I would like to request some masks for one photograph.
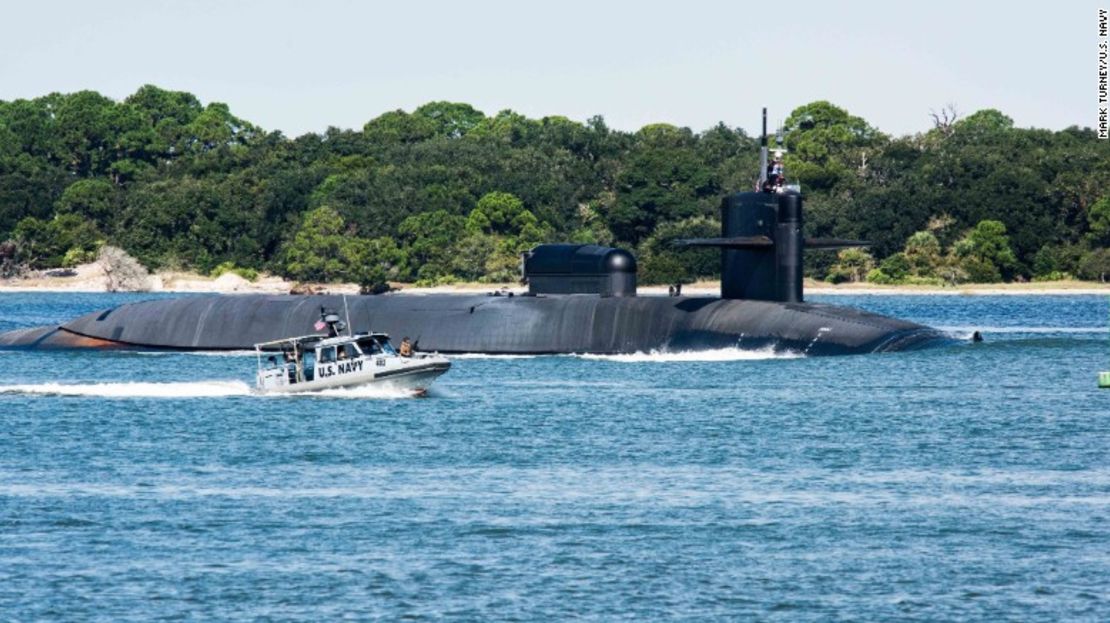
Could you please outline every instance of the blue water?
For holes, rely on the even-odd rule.
[[[829,621],[838,620],[1110,621],[1110,391],[1097,389],[1096,374],[1110,367],[1106,297],[823,297],[829,302],[853,305],[962,332],[983,328],[987,343],[918,352],[835,358],[787,358],[725,351],[699,356],[460,358],[427,399],[348,397],[259,398],[247,393],[255,360],[244,355],[0,352],[0,621],[361,620]],[[0,298],[0,330],[55,321],[136,298],[122,295],[3,294]]]

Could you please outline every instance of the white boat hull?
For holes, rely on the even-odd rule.
[[[413,357],[361,357],[353,360],[317,364],[310,378],[291,383],[293,375],[287,365],[259,372],[257,386],[259,393],[276,394],[308,393],[331,389],[364,387],[372,385],[398,389],[418,395],[425,394],[435,379],[450,369],[450,363],[446,358],[436,355],[425,355]]]

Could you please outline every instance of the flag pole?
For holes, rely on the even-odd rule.
[[[347,301],[347,296],[344,292],[343,298],[346,320],[348,332],[349,337],[354,335],[351,326],[349,313],[349,309]]]

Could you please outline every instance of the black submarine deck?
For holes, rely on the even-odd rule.
[[[20,330],[0,335],[0,348],[106,348],[172,350],[248,350],[255,344],[302,333],[317,321],[321,307],[349,311],[350,327],[388,333],[396,338],[409,336],[419,350],[447,353],[530,354],[590,353],[607,354],[723,348],[767,348],[816,355],[831,355],[908,350],[950,341],[943,334],[924,326],[847,307],[809,303],[790,303],[703,297],[562,295],[508,296],[437,294],[423,295],[397,294],[372,296],[208,295],[130,303],[85,315],[59,326]]]

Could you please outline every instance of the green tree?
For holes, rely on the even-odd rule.
[[[1004,223],[992,220],[984,220],[979,223],[952,247],[956,262],[968,275],[973,282],[995,282],[1013,274],[1017,267],[1017,261],[1009,242]]]
[[[231,261],[239,266],[256,267],[260,265],[260,254],[273,234],[265,214],[254,202],[251,189],[230,178],[221,183],[206,178],[186,177],[170,178],[138,186],[127,193],[112,238],[147,266],[170,266],[195,267],[206,273],[222,262]]]
[[[60,214],[71,214],[88,219],[96,223],[105,224],[109,222],[114,214],[116,208],[115,201],[116,190],[111,183],[103,179],[83,179],[75,182],[66,188],[61,197],[56,203],[56,211]]]
[[[115,102],[93,91],[83,91],[60,97],[55,110],[55,132],[62,147],[66,166],[73,173],[78,176],[101,175],[107,172],[108,166],[114,158],[114,130]]]
[[[866,281],[882,284],[891,284],[902,283],[911,275],[912,267],[910,263],[903,252],[899,252],[889,256],[880,262],[879,267],[868,272],[867,274]]]
[[[652,124],[631,133],[610,129],[600,116],[580,122],[555,115],[536,120],[507,109],[490,116],[464,103],[432,102],[411,112],[391,111],[367,122],[359,132],[333,127],[291,139],[278,132],[264,132],[220,103],[203,103],[191,94],[145,85],[121,102],[90,91],[0,102],[0,240],[31,216],[21,230],[41,263],[76,261],[88,250],[47,240],[75,229],[68,217],[84,218],[105,238],[152,266],[176,265],[207,270],[227,262],[246,269],[284,271],[285,253],[309,212],[327,206],[342,218],[348,241],[394,240],[404,257],[399,266],[387,250],[358,251],[370,242],[352,242],[347,256],[373,257],[386,279],[490,279],[512,276],[519,251],[539,242],[565,240],[638,246],[644,272],[668,279],[701,274],[690,254],[675,255],[659,244],[672,224],[716,217],[722,194],[751,188],[757,173],[758,144],[740,129],[718,124],[700,133],[666,124]],[[1110,146],[1089,128],[1070,127],[1060,131],[1019,128],[1000,110],[984,110],[921,134],[889,139],[864,120],[820,100],[798,108],[786,119],[787,175],[806,187],[808,235],[868,239],[875,257],[885,257],[875,276],[897,280],[1039,277],[1101,274],[1089,269],[1110,242]],[[975,237],[955,239],[984,220],[1002,223],[1012,256],[985,251]],[[823,276],[837,261],[824,253],[808,259],[807,274]],[[938,263],[935,245],[920,232],[929,231],[949,253]],[[433,213],[442,225],[407,219]],[[937,206],[944,207],[943,225],[938,225]]]
[[[445,281],[444,277],[449,276],[468,281],[479,281],[487,277],[487,265],[497,246],[497,241],[493,236],[480,233],[468,234],[459,240],[454,247],[449,265],[449,270],[444,273],[434,273],[421,269],[419,275],[422,281]]]
[[[543,242],[551,233],[551,227],[540,220],[530,211],[525,208],[522,201],[510,193],[492,192],[484,195],[470,213],[466,221],[465,230],[470,234],[486,234],[496,236],[505,249],[510,249],[514,255],[527,248]]]
[[[368,239],[355,236],[341,216],[332,208],[325,206],[306,212],[300,227],[285,248],[283,272],[286,276],[303,281],[329,282],[342,280],[358,283],[362,291],[370,294],[388,290],[387,280],[398,277],[405,263],[405,254],[391,237]]]
[[[615,181],[617,194],[614,202],[608,205],[605,215],[611,230],[619,240],[636,244],[649,235],[659,222],[683,220],[697,216],[709,216],[713,208],[700,202],[709,197],[719,200],[720,190],[713,171],[699,156],[695,148],[695,139],[691,131],[664,124],[645,126],[637,134],[638,144]]]
[[[460,138],[464,136],[481,123],[486,118],[483,113],[464,103],[455,103],[439,101],[426,104],[414,110],[413,116],[419,119],[428,120],[436,135],[448,138]]]
[[[397,110],[385,113],[365,124],[363,128],[363,133],[369,142],[380,145],[410,144],[426,140],[435,135],[437,128],[437,122],[425,116],[411,115],[401,110]]]
[[[467,235],[463,245],[470,249],[483,245],[491,249],[485,254],[481,269],[485,273],[481,280],[499,282],[515,279],[519,272],[520,253],[547,240],[552,232],[552,227],[539,221],[532,212],[526,209],[520,199],[509,193],[496,191],[484,194],[467,218],[465,228]],[[463,260],[464,273],[473,274],[479,270],[476,257],[469,260]]]
[[[1089,207],[1087,213],[1087,217],[1089,229],[1088,241],[1093,245],[1105,247],[1110,245],[1110,195],[1102,198]]]
[[[1078,271],[1081,278],[1092,280],[1096,280],[1102,282],[1107,282],[1110,278],[1110,249],[1104,248],[1098,248],[1087,253],[1080,259]]]
[[[910,266],[910,271],[913,275],[923,277],[933,277],[942,262],[941,247],[935,235],[929,231],[918,231],[907,240],[903,253]]]
[[[324,206],[306,213],[300,227],[285,249],[284,274],[297,280],[325,282],[337,280],[347,275],[350,269],[348,263],[352,256],[357,256],[361,250],[358,246],[350,244],[351,237],[344,235],[345,225],[344,220],[334,209]]]
[[[506,234],[518,233],[524,226],[537,222],[534,215],[525,209],[522,201],[512,194],[503,192],[491,192],[482,196],[475,207],[470,213],[466,222],[466,230],[471,233]]]
[[[23,262],[31,268],[49,268],[61,266],[69,266],[92,261],[104,240],[99,231],[88,221],[76,215],[65,214],[48,221],[43,221],[33,217],[28,217],[20,221],[13,232],[13,237],[17,244]]]
[[[833,283],[850,282],[861,282],[866,280],[869,273],[875,269],[875,260],[866,250],[858,248],[841,249],[837,254],[837,261],[829,271],[827,279]]]
[[[958,133],[972,134],[974,138],[990,137],[1013,128],[1013,119],[995,109],[984,109],[974,113],[963,119],[953,124],[953,129]]]
[[[1078,244],[1063,245],[1050,243],[1045,245],[1039,250],[1034,259],[1033,268],[1034,275],[1041,279],[1060,279],[1077,275],[1079,263],[1085,252],[1085,248]]]
[[[448,213],[443,209],[410,216],[401,223],[398,233],[407,257],[408,267],[407,277],[434,280],[450,274],[452,258],[455,252],[454,246],[464,230],[466,219]]]
[[[684,249],[673,246],[674,240],[685,238],[713,237],[719,235],[720,223],[700,216],[679,222],[660,224],[640,246],[637,254],[639,262],[638,280],[645,284],[662,284],[691,283],[700,279],[720,277],[720,252],[715,249]]]
[[[867,159],[886,138],[861,118],[851,115],[845,110],[826,101],[818,101],[794,109],[784,123],[785,139],[789,150],[785,160],[788,178],[793,177],[800,181],[804,187],[822,191],[829,190],[856,172],[865,171]]]
[[[358,284],[363,294],[376,294],[388,291],[390,287],[388,281],[398,279],[406,261],[405,253],[397,246],[396,241],[388,237],[381,237],[373,239],[350,239],[340,247],[341,258],[348,268],[344,277]]]

